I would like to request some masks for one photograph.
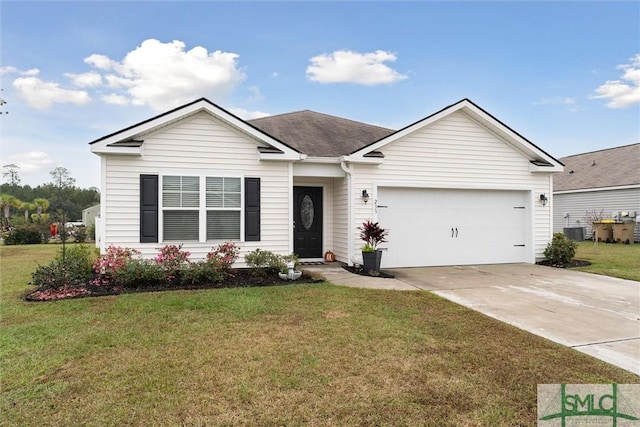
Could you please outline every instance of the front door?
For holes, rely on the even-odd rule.
[[[323,211],[322,202],[322,187],[306,187],[294,186],[294,252],[301,258],[322,258],[322,226],[323,220],[322,215]]]

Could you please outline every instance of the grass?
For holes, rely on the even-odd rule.
[[[593,242],[586,241],[584,242],[578,242],[578,249],[576,254],[576,258],[590,261],[593,265],[585,267],[575,268],[577,270],[631,280],[640,281],[640,244],[632,244],[628,245],[599,243],[595,246]]]
[[[37,261],[43,263],[54,257],[55,247],[42,245],[25,247],[0,247],[2,279],[0,352],[2,387],[0,394],[0,426],[106,426],[184,425],[188,426],[279,425],[499,426],[536,425],[536,384],[547,383],[638,383],[639,377],[598,360],[494,320],[426,292],[403,292],[346,288],[326,284],[134,294],[30,304],[19,299],[31,288],[26,284]]]

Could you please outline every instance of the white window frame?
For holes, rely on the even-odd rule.
[[[244,216],[245,208],[245,181],[243,175],[233,174],[227,174],[214,171],[203,174],[197,174],[187,171],[174,171],[160,174],[160,185],[158,185],[159,197],[159,225],[158,229],[159,235],[159,242],[169,244],[182,242],[175,240],[165,240],[164,235],[164,214],[165,210],[197,210],[199,213],[199,237],[197,243],[211,243],[228,241],[237,242],[244,242],[245,220]],[[199,178],[199,208],[181,208],[164,207],[163,198],[163,182],[165,176],[187,176]],[[206,177],[219,178],[236,178],[240,180],[240,208],[207,208],[206,203]],[[207,240],[207,212],[210,210],[217,210],[240,211],[240,234],[238,239]],[[196,243],[196,241],[186,241],[190,243]]]

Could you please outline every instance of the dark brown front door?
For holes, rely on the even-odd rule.
[[[322,215],[323,210],[322,201],[322,187],[304,187],[294,186],[294,252],[301,258],[322,258],[322,224],[323,220]]]

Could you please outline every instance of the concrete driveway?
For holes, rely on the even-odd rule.
[[[396,289],[419,289],[429,291],[504,322],[585,353],[640,375],[640,282],[528,264],[414,268],[392,269],[395,279],[376,279],[398,281]]]

